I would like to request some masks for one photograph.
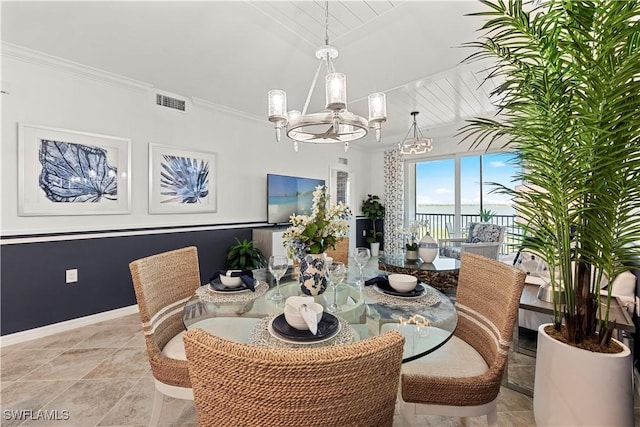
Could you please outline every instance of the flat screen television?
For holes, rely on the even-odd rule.
[[[290,222],[289,218],[293,214],[310,214],[312,207],[313,192],[316,186],[325,184],[325,180],[272,174],[267,174],[268,217],[267,222],[271,224],[285,224]]]

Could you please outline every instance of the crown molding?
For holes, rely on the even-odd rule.
[[[267,120],[266,117],[262,117],[247,113],[243,111],[209,101],[201,98],[195,97],[191,97],[192,105],[213,110],[244,118],[252,121],[260,123],[266,125],[270,125]]]
[[[2,41],[2,56],[50,68],[59,70],[82,77],[108,84],[116,85],[143,91],[149,91],[154,87],[151,84],[119,75],[88,66],[21,46]]]

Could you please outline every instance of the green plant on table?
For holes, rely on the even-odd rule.
[[[264,268],[267,262],[264,256],[260,250],[254,246],[253,241],[247,240],[240,241],[239,239],[235,238],[237,243],[229,247],[225,264],[225,268],[230,269],[248,270],[255,269]]]
[[[562,292],[566,301],[563,312],[559,301],[554,301],[554,324],[571,344],[597,339],[601,346],[609,346],[613,325],[609,321],[611,290],[609,286],[606,305],[599,304],[602,279],[606,276],[611,279],[631,267],[631,262],[639,256],[640,226],[640,122],[638,115],[640,96],[640,1],[548,1],[533,5],[533,11],[524,10],[522,0],[483,1],[489,10],[475,14],[488,18],[482,29],[487,33],[478,41],[467,44],[477,49],[467,60],[491,60],[495,65],[487,77],[500,79],[494,93],[500,115],[495,118],[474,118],[461,130],[466,139],[471,139],[474,147],[486,140],[491,145],[499,140],[518,152],[522,167],[519,177],[523,183],[522,188],[512,189],[496,184],[516,201],[518,216],[529,219],[522,227],[528,234],[536,237],[525,242],[526,248],[548,261],[552,290]]]
[[[417,251],[418,249],[418,244],[416,241],[412,241],[405,244],[406,250],[411,251]]]

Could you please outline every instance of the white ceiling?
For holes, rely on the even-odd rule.
[[[66,2],[2,1],[2,40],[11,43],[148,83],[160,90],[221,105],[266,122],[266,93],[271,88],[286,89],[289,109],[302,109],[318,63],[314,55],[315,48],[324,44],[325,3],[320,1],[175,1],[76,1]],[[366,96],[371,92],[384,91],[387,95],[389,119],[383,127],[383,144],[394,144],[404,137],[411,123],[410,111],[419,110],[418,123],[426,137],[438,129],[465,118],[493,112],[487,95],[493,87],[480,84],[485,74],[483,64],[460,64],[471,51],[460,46],[475,38],[482,19],[463,15],[482,9],[478,1],[329,1],[329,42],[341,51],[335,62],[336,70],[347,74],[349,110],[367,116]],[[321,79],[309,110],[322,110],[324,99]]]

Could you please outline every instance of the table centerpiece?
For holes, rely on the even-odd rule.
[[[302,292],[307,295],[317,296],[326,290],[325,259],[325,251],[329,248],[335,249],[337,242],[347,235],[349,228],[350,208],[342,202],[335,204],[329,203],[329,195],[325,185],[316,186],[313,196],[312,211],[310,215],[290,215],[291,226],[283,233],[283,244],[287,249],[288,257],[299,260],[299,280]]]

